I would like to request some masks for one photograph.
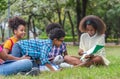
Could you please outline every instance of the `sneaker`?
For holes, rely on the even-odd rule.
[[[46,71],[50,71],[50,69],[46,66],[44,65],[40,65],[39,68],[41,72]],[[59,66],[55,64],[51,64],[51,65],[54,69],[56,71],[60,69],[60,67]]]
[[[70,64],[63,62],[65,63],[61,63],[60,66],[62,68],[69,68],[67,67],[71,68],[74,66]]]
[[[25,72],[18,72],[17,75],[25,75],[27,73]]]
[[[25,74],[26,75],[36,76],[40,74],[40,72],[39,68],[35,67],[33,68],[31,68],[33,69]]]
[[[54,63],[58,65],[64,61],[64,60],[63,56],[59,55],[55,57],[53,61],[53,63]]]
[[[88,68],[94,68],[95,66],[96,65],[92,65]]]

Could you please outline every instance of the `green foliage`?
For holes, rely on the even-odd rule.
[[[110,37],[108,39],[107,37],[107,42],[110,43],[116,42],[114,43],[118,42],[118,39]],[[73,37],[71,36],[65,36],[65,37],[64,41],[67,42],[73,42]],[[43,34],[38,37],[42,39],[47,39],[49,37],[45,35],[47,34]],[[77,36],[75,36],[75,41],[78,42],[79,40],[78,41]]]
[[[8,5],[6,0],[0,0],[0,23],[3,18],[4,17],[5,19],[4,15],[2,14],[5,14],[5,10],[7,9]]]
[[[67,42],[73,42],[73,37],[71,36],[66,36],[64,41]],[[76,43],[78,40],[76,36],[75,39]]]
[[[102,1],[98,0],[90,0],[88,4],[87,13],[87,14],[91,14],[96,15],[103,19],[103,20],[106,24],[107,25],[107,29],[106,33],[108,38],[111,37],[115,38],[115,39],[119,38],[120,32],[119,28],[120,29],[119,25],[120,15],[119,16],[120,11],[120,7],[119,3],[120,5],[120,0],[100,0]]]
[[[112,38],[107,38],[107,42],[115,42],[119,39]]]
[[[0,0],[0,13],[6,9],[7,7],[7,1],[5,0]]]
[[[75,35],[77,35],[77,25],[76,8],[76,1],[78,0],[9,0],[11,5],[10,6],[10,16],[12,17],[17,15],[23,17],[27,22],[30,15],[32,15],[32,20],[34,20],[34,23],[36,27],[43,31],[45,31],[46,26],[50,23],[54,22],[59,23],[59,17],[58,15],[60,11],[60,17],[63,24],[64,16],[65,11],[69,11],[73,22],[74,27]],[[119,29],[120,29],[119,25],[120,15],[119,16],[120,10],[120,0],[88,0],[86,12],[86,15],[94,15],[98,16],[103,19],[107,26],[107,38],[110,37],[112,37],[116,39],[119,37],[120,33]],[[7,9],[8,5],[8,0],[0,0],[0,22],[1,22],[7,18],[8,13]],[[64,25],[64,29],[66,32],[66,34],[72,36],[71,30],[71,26],[67,14],[66,16],[66,20]],[[80,6],[82,9],[82,1],[80,1]],[[4,12],[6,13],[3,13]]]
[[[67,42],[73,42],[73,37],[71,36],[65,36],[65,37],[64,41]],[[45,36],[40,35],[39,38],[43,39],[47,39],[48,37],[44,35]],[[78,37],[75,37],[75,41],[78,41],[77,38]]]

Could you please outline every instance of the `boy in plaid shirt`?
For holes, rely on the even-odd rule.
[[[64,42],[59,46],[61,47],[54,46],[56,45],[53,46],[51,51],[49,53],[48,57],[50,61],[56,64],[59,64],[63,62],[64,60],[64,56],[68,54],[67,53],[66,44]],[[46,32],[49,37],[49,35],[50,31],[56,28],[61,29],[62,29],[62,26],[60,24],[56,23],[51,23],[53,24],[49,24],[46,28]],[[61,61],[59,58],[58,60],[54,62],[55,59],[57,59],[57,57],[61,57]],[[62,62],[59,62],[60,61]]]

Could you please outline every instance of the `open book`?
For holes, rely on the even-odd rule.
[[[89,50],[84,52],[84,53],[80,59],[81,61],[85,61],[85,57],[86,55],[95,54],[96,53],[104,47],[103,45],[96,45],[94,46],[90,49]]]

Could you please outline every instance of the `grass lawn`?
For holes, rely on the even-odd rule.
[[[61,71],[55,72],[44,72],[42,73],[38,76],[27,76],[19,75],[11,76],[3,77],[5,76],[0,76],[0,79],[119,79],[120,77],[120,47],[118,46],[110,46],[108,47],[107,45],[106,49],[106,53],[107,57],[111,62],[111,64],[107,67],[100,67],[86,68],[84,67],[80,68],[82,67],[72,68],[66,68]],[[68,52],[69,54],[73,55],[77,55],[78,47],[79,46],[67,46]]]

